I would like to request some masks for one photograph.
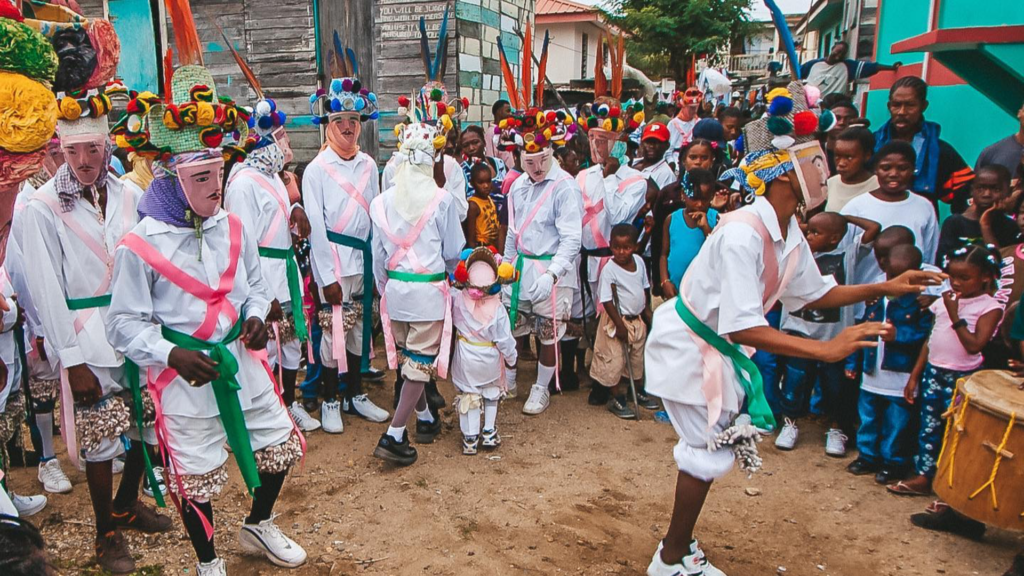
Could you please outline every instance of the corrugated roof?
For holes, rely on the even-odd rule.
[[[535,13],[539,15],[576,14],[589,13],[598,11],[595,7],[585,5],[567,0],[538,0]]]

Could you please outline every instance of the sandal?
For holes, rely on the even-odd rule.
[[[936,500],[931,503],[925,508],[925,512],[933,514],[940,514],[944,512],[950,508],[948,504],[941,500]]]
[[[931,494],[931,491],[920,491],[913,488],[907,483],[903,481],[896,482],[898,483],[887,486],[887,490],[891,493],[903,496],[927,496]]]

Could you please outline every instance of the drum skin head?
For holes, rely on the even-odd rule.
[[[970,402],[984,408],[1008,418],[1010,414],[1016,413],[1018,422],[1024,423],[1024,390],[1020,390],[1017,386],[1024,381],[1007,371],[987,370],[978,372],[968,377],[961,386],[962,390],[970,396]]]

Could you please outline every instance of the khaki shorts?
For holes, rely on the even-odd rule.
[[[622,342],[608,332],[614,333],[614,325],[607,314],[602,314],[598,323],[590,374],[592,379],[606,387],[613,387],[623,378],[629,378],[626,362],[626,349]],[[629,343],[631,347],[631,354],[629,360],[634,379],[642,379],[644,370],[644,346],[646,341],[647,327],[641,319],[623,319],[629,332]]]
[[[435,372],[434,361],[439,353],[444,325],[443,321],[416,321],[408,322],[391,320],[391,327],[396,347],[400,356],[403,377],[409,380],[421,382],[428,382]],[[403,354],[407,351],[415,356]]]

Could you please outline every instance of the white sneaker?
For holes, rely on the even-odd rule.
[[[239,543],[245,552],[264,554],[274,565],[290,568],[298,567],[305,563],[307,555],[304,549],[295,542],[283,534],[273,521],[273,517],[254,525],[244,523],[239,533]]]
[[[26,496],[22,496],[12,492],[9,495],[12,502],[20,517],[27,517],[37,514],[45,508],[47,503],[47,499],[44,495]]]
[[[548,407],[550,402],[550,394],[547,386],[543,386],[533,385],[529,396],[523,408],[523,413],[529,415],[538,415],[545,411]]]
[[[348,414],[352,414],[363,418],[371,422],[379,423],[386,422],[390,416],[389,412],[377,406],[370,400],[366,394],[362,394],[352,398],[351,403],[346,399],[344,405],[344,412]]]
[[[784,418],[784,424],[777,437],[775,443],[776,448],[783,450],[791,450],[794,448],[798,438],[798,427],[790,418]]]
[[[60,494],[67,493],[72,490],[72,486],[68,478],[62,469],[59,462],[55,457],[43,463],[40,463],[38,471],[38,479],[46,492]]]
[[[303,432],[309,432],[317,430],[321,427],[321,423],[311,416],[302,406],[299,402],[294,401],[289,408],[289,412],[297,427]]]
[[[334,401],[322,403],[321,410],[321,419],[323,430],[328,433],[335,434],[339,434],[343,432],[344,428],[341,416],[341,403],[335,399]]]
[[[709,563],[706,559],[696,540],[690,544],[691,554],[684,557],[680,563],[670,565],[665,563],[661,558],[661,552],[663,548],[663,542],[660,542],[646,573],[649,576],[727,576],[723,572]]]
[[[163,477],[163,468],[156,465],[153,469],[157,484],[159,488],[161,495],[167,495],[167,489]],[[154,492],[149,482],[147,475],[143,475],[143,492],[147,497],[154,498]]]
[[[826,435],[826,443],[825,452],[828,456],[839,457],[844,457],[846,454],[846,444],[848,437],[839,429],[831,428]]]
[[[223,559],[217,558],[209,563],[201,563],[197,565],[197,571],[196,569],[197,576],[226,576],[226,564]]]

